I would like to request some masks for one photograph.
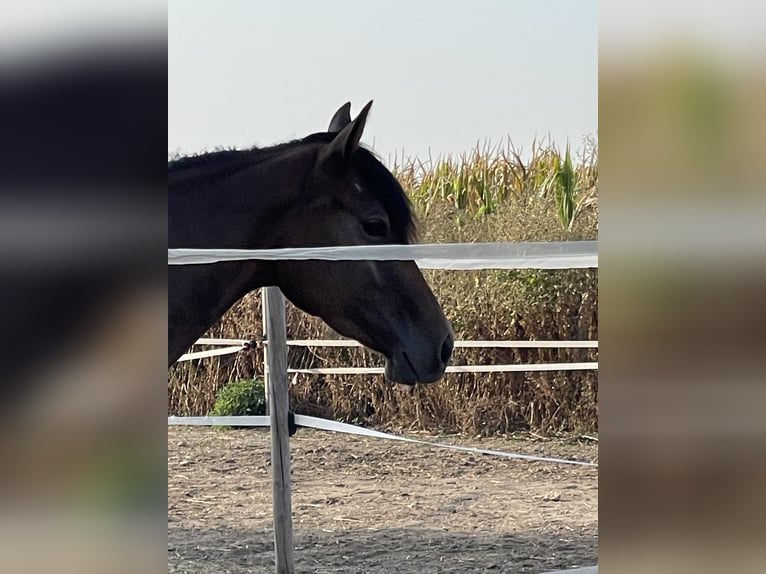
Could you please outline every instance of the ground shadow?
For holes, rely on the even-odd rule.
[[[297,572],[319,574],[388,574],[475,573],[488,571],[508,574],[525,573],[536,574],[552,570],[597,564],[598,538],[591,535],[539,533],[505,534],[456,532],[412,527],[413,528],[343,530],[335,533],[309,529],[297,529],[295,535],[295,560]],[[273,535],[267,530],[185,528],[170,526],[168,533],[168,572],[173,574],[188,573],[257,573],[270,573],[274,571]]]

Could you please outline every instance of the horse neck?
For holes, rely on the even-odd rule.
[[[232,174],[209,179],[200,178],[178,183],[170,179],[169,216],[168,240],[170,248],[265,248],[277,246],[286,239],[283,224],[290,216],[291,207],[298,203],[296,198],[303,186],[305,177],[313,163],[313,155],[305,148],[298,148],[261,162],[255,163]]]
[[[279,219],[289,217],[289,206],[302,183],[306,159],[297,156],[281,161],[270,161],[254,165],[218,181],[214,180],[197,185],[185,185],[183,189],[172,189],[169,207],[169,248],[266,248],[279,246],[284,239]],[[173,362],[216,322],[234,304],[247,293],[262,286],[273,285],[275,277],[273,263],[254,260],[207,265],[173,266],[169,269],[168,287],[169,361]]]
[[[247,293],[259,287],[272,284],[273,274],[267,262],[243,261],[200,265],[171,266],[168,275],[168,328],[169,362],[173,362],[218,321],[226,311]]]

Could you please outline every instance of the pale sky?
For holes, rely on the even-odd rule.
[[[594,0],[400,0],[358,1],[344,0],[232,1],[169,0],[168,7],[168,153],[195,153],[221,146],[239,148],[269,145],[325,130],[334,111],[347,100],[352,102],[352,117],[371,98],[374,102],[362,141],[388,161],[395,153],[421,157],[467,152],[479,141],[503,142],[509,135],[515,145],[528,151],[533,138],[550,136],[557,145],[579,147],[584,136],[597,134],[598,3]]]

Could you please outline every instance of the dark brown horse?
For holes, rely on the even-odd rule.
[[[217,152],[178,160],[168,164],[169,209],[168,232],[169,248],[269,248],[353,245],[406,244],[416,236],[416,226],[408,199],[392,174],[359,143],[372,101],[351,121],[348,103],[336,112],[327,130],[296,141],[267,148]],[[320,317],[335,330],[386,356],[386,375],[391,381],[409,384],[434,381],[442,377],[453,348],[453,331],[414,261],[262,261],[254,260],[201,265],[170,266],[168,287],[169,363],[173,364],[188,347],[246,293],[263,286],[277,285],[297,307]]]

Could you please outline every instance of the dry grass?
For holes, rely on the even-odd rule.
[[[452,158],[426,163],[415,160],[396,164],[394,170],[420,214],[422,242],[542,241],[596,239],[598,231],[597,156],[595,144],[585,145],[585,152],[567,168],[566,152],[562,155],[555,146],[534,144],[531,159],[525,163],[509,142],[504,148],[478,148],[458,161]],[[592,371],[555,372],[451,374],[435,385],[408,390],[390,385],[379,376],[352,375],[346,376],[302,375],[291,389],[292,406],[298,412],[377,426],[410,427],[487,436],[527,429],[546,434],[597,431],[597,373]],[[522,271],[426,271],[426,276],[460,339],[574,340],[598,338],[598,270]],[[168,393],[169,413],[181,415],[204,414],[211,410],[217,390],[230,381],[263,373],[260,352],[244,352],[237,355],[182,363],[171,368]],[[452,364],[493,364],[529,362],[573,362],[597,360],[596,349],[456,349]],[[360,348],[289,348],[289,362],[292,367],[348,366],[381,366],[380,357]],[[259,294],[251,294],[230,310],[207,334],[213,337],[258,337],[262,331]],[[288,338],[335,338],[328,326],[290,306],[288,310]]]

